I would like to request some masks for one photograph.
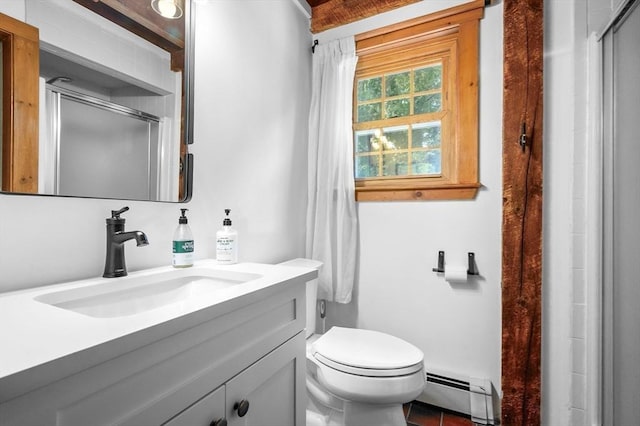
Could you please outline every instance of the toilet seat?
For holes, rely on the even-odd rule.
[[[311,350],[313,357],[319,362],[329,367],[345,373],[369,377],[392,377],[409,375],[419,371],[423,368],[423,353],[414,346],[396,337],[376,331],[338,327],[333,327],[313,343]]]
[[[331,368],[345,373],[369,377],[392,377],[409,375],[421,370],[424,367],[422,363],[415,364],[407,367],[395,369],[383,369],[363,368],[342,364],[331,360],[318,353],[315,353],[314,358],[321,363]]]

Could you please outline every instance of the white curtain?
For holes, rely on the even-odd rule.
[[[357,218],[355,202],[353,164],[352,108],[353,84],[357,59],[353,37],[316,45],[313,58],[312,93],[309,123],[307,232],[306,257],[324,262],[319,274],[318,298],[341,303],[350,303],[356,266]]]

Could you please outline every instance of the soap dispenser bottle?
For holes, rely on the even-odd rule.
[[[237,263],[238,257],[238,235],[236,231],[231,228],[232,222],[229,217],[230,209],[225,209],[226,216],[223,221],[223,228],[216,233],[216,258],[218,264],[233,264]]]
[[[191,230],[188,224],[188,220],[185,214],[188,209],[182,207],[178,226],[175,231],[173,237],[173,256],[172,265],[177,268],[183,268],[193,266],[194,240]]]

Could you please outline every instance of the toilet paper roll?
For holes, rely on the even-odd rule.
[[[454,283],[466,283],[468,278],[467,271],[467,267],[456,267],[446,266],[444,275],[447,282]]]

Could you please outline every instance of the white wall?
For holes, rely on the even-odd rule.
[[[196,198],[202,213],[206,213],[201,219],[207,230],[207,255],[215,258],[215,230],[221,228],[225,208],[230,208],[234,227],[239,229],[240,259],[246,261],[273,262],[304,255],[306,196],[306,178],[308,110],[310,101],[311,45],[308,20],[291,0],[264,1],[260,0],[217,0],[196,2],[196,14],[198,18],[196,52],[195,156]]]
[[[501,360],[501,231],[502,181],[501,173],[502,137],[502,3],[486,8],[480,31],[480,181],[483,186],[475,200],[465,201],[391,202],[362,202],[358,204],[359,223],[359,269],[353,302],[345,306],[330,304],[328,325],[337,323],[388,332],[414,344],[424,352],[426,368],[444,370],[455,374],[490,378],[496,388],[500,388]],[[466,2],[445,0],[436,2],[422,2],[317,35],[320,43],[426,14]],[[451,285],[431,270],[436,264],[439,250],[445,250],[447,266],[466,265],[468,252],[474,252],[481,277],[470,281],[468,285]]]
[[[4,1],[0,3],[0,12],[7,15],[19,20],[24,21],[25,19],[25,0],[14,0],[12,1]]]
[[[310,50],[311,40],[308,30],[308,20],[290,0],[248,1],[221,0],[213,2],[199,2],[196,73],[195,126],[195,175],[193,200],[185,205],[162,203],[44,197],[0,194],[0,292],[68,280],[99,276],[103,273],[105,253],[105,219],[112,210],[127,205],[132,209],[125,214],[128,230],[140,229],[148,234],[150,246],[137,248],[132,242],[126,245],[127,264],[130,271],[170,264],[172,235],[176,226],[180,207],[189,208],[190,224],[195,235],[196,258],[215,257],[215,231],[222,226],[223,208],[231,208],[234,224],[240,235],[240,261],[275,262],[304,254],[304,211],[306,204],[306,128],[309,99]],[[0,11],[21,19],[19,8],[5,6],[13,2],[0,2]]]

